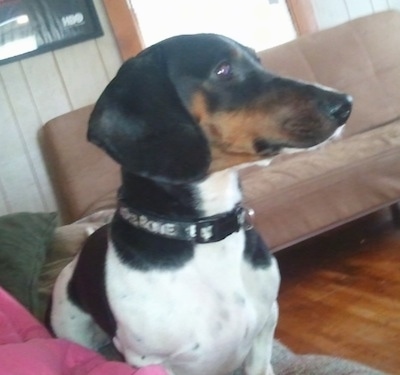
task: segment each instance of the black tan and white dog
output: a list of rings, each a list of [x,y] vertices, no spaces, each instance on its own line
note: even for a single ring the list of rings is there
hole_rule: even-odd
[[[119,191],[119,206],[111,223],[90,237],[81,252],[61,273],[54,288],[51,325],[57,335],[96,349],[111,340],[129,364],[140,367],[159,363],[172,375],[259,375],[274,374],[270,364],[273,336],[278,314],[276,301],[280,279],[276,262],[261,239],[246,218],[248,214],[241,204],[241,191],[235,166],[270,158],[283,151],[312,147],[328,139],[346,122],[351,110],[351,97],[317,86],[276,76],[263,69],[255,52],[229,39],[212,33],[171,38],[150,47],[124,64],[98,100],[89,122],[88,139],[103,149],[122,166],[122,185]]]

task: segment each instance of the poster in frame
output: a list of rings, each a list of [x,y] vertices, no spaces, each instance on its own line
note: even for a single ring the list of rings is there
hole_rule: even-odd
[[[23,58],[53,50],[101,36],[103,32],[92,0],[0,0],[0,65],[19,60]]]

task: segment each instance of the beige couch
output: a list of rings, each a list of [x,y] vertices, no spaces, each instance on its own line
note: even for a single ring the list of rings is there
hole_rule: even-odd
[[[395,203],[400,201],[400,13],[391,11],[355,20],[334,28],[303,37],[281,46],[260,53],[262,61],[268,69],[280,74],[320,83],[350,93],[354,98],[354,109],[342,140],[330,144],[320,150],[293,155],[289,158],[278,157],[272,165],[266,168],[253,167],[243,172],[243,185],[247,204],[255,209],[257,229],[274,250],[278,250],[378,209],[388,206],[396,207]],[[66,114],[50,121],[43,127],[43,147],[58,199],[61,214],[65,222],[69,223],[102,209],[115,207],[116,190],[120,183],[118,166],[96,147],[86,142],[87,120],[92,107],[87,107]]]

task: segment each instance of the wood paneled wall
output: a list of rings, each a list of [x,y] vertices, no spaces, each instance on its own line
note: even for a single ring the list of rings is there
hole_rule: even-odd
[[[121,58],[115,41],[101,0],[94,1],[105,35],[97,39],[81,43],[48,53],[5,65],[0,67],[0,215],[21,211],[47,211],[56,210],[56,203],[39,146],[38,131],[43,124],[50,119],[74,109],[93,103],[116,72],[121,63]]]

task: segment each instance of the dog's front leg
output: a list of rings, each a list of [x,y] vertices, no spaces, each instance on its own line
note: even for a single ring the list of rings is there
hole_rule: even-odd
[[[245,360],[243,375],[274,375],[274,373],[271,364],[272,351],[274,334],[278,318],[278,306],[276,300],[271,309],[270,315],[263,329],[255,339],[252,347],[248,355]]]

